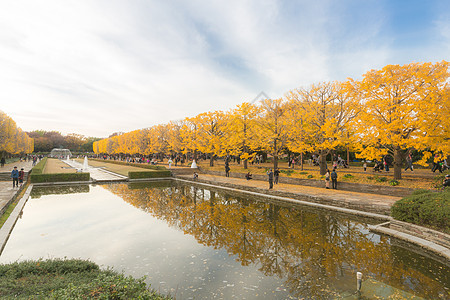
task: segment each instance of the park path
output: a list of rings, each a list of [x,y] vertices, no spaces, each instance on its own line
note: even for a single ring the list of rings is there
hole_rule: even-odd
[[[12,179],[10,178],[10,174],[15,165],[19,170],[24,167],[24,170],[27,174],[31,170],[32,166],[32,161],[21,161],[23,162],[18,161],[13,163],[5,164],[2,168],[0,165],[0,211],[3,211],[3,209],[11,200],[19,190],[17,187],[13,188],[12,185]]]

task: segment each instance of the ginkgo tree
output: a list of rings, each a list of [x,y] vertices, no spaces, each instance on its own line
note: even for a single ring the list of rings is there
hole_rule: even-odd
[[[258,126],[258,132],[257,141],[261,148],[269,152],[273,157],[273,165],[274,169],[278,168],[278,160],[283,151],[286,149],[289,138],[289,122],[287,115],[288,106],[285,100],[281,98],[277,99],[266,99],[261,101],[261,116],[256,119]]]
[[[357,132],[365,148],[360,155],[367,157],[377,152],[373,149],[383,149],[394,157],[394,179],[401,179],[402,159],[408,149],[424,150],[428,148],[437,149],[444,151],[444,155],[448,155],[448,147],[441,148],[439,144],[448,139],[447,116],[441,112],[448,111],[448,81],[449,75],[447,62],[443,61],[434,64],[430,63],[413,63],[402,66],[398,65],[389,65],[379,70],[372,70],[363,75],[363,79],[359,81],[349,79],[349,85],[353,88],[353,92],[362,100],[362,108],[357,128]]]
[[[244,102],[229,112],[229,116],[226,129],[226,133],[225,146],[232,155],[239,155],[243,162],[244,169],[248,169],[248,161],[252,156],[255,150],[260,146],[257,142],[258,130],[258,126],[257,119],[261,111],[259,106],[246,102]]]
[[[359,103],[357,98],[350,96],[344,87],[343,83],[337,82],[322,82],[324,83],[315,84],[308,88],[302,88],[290,91],[286,96],[291,104],[290,114],[290,119],[293,125],[290,131],[291,139],[289,146],[292,151],[298,152],[307,151],[315,152],[319,153],[320,174],[326,174],[326,156],[334,149],[339,146],[349,144],[350,136],[350,128],[352,123],[358,115],[359,109]]]
[[[3,156],[7,153],[14,154],[18,154],[22,153],[27,154],[32,153],[34,149],[34,143],[32,138],[31,138],[23,131],[18,127],[17,128],[16,122],[5,113],[0,110],[0,156]]]
[[[226,123],[226,114],[221,111],[215,111],[213,112],[208,112],[202,113],[193,118],[190,119],[191,122],[195,123],[196,133],[195,139],[191,140],[196,144],[195,148],[202,152],[210,155],[210,166],[214,166],[214,157],[217,155],[222,155],[226,154],[226,149],[224,142]],[[187,145],[190,141],[186,141]],[[188,135],[186,138],[190,138]]]

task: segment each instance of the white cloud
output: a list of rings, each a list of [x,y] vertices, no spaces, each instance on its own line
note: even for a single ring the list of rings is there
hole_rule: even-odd
[[[370,69],[381,67],[392,55],[389,35],[383,36],[384,8],[373,1],[364,11],[353,12],[352,8],[357,1],[344,6],[333,1],[303,1],[292,3],[277,1],[143,1],[30,1],[18,1],[0,3],[0,96],[2,107],[24,130],[59,130],[65,133],[75,132],[91,136],[106,136],[115,131],[128,131],[195,115],[205,111],[231,108],[244,101],[251,101],[261,90],[272,97],[280,97],[290,89],[320,81],[337,80],[358,76]]]

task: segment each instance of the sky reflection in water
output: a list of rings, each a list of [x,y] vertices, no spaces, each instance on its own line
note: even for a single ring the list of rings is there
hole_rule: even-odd
[[[392,245],[390,239],[368,232],[364,223],[355,222],[336,215],[232,197],[226,194],[186,185],[185,184],[156,183],[44,188],[35,188],[0,258],[2,263],[18,260],[61,257],[89,259],[105,267],[110,266],[135,277],[148,276],[147,281],[156,290],[174,295],[179,299],[232,299],[322,297],[329,298],[355,289],[355,271],[360,271],[374,279],[418,295],[435,298],[448,294],[448,267]],[[428,273],[434,272],[435,281]]]

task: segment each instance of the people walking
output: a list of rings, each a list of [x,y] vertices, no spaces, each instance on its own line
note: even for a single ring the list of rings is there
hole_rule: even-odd
[[[225,166],[225,169],[226,177],[230,177],[230,168],[228,162]]]
[[[1,160],[0,164],[1,162],[1,167],[5,167],[4,166],[6,162],[5,158],[3,157],[2,156]]]
[[[389,172],[389,160],[387,154],[385,157],[384,155],[383,161],[385,172]]]
[[[327,168],[325,176],[325,183],[326,189],[329,189],[330,185],[330,172]]]
[[[414,171],[413,168],[412,158],[411,153],[408,153],[408,156],[406,158],[406,166],[405,170],[406,172],[409,168],[412,171]]]
[[[19,175],[18,180],[19,186],[22,186],[23,184],[24,176],[25,172],[24,174],[24,168],[21,168],[20,172],[19,170]]]
[[[269,171],[267,172],[269,183],[269,189],[272,189],[273,187],[274,174],[272,170],[273,169],[269,169]]]
[[[274,172],[274,183],[277,184],[278,184],[279,177],[280,171],[277,167]]]
[[[17,186],[18,187],[19,172],[16,166],[15,165],[11,173],[11,177],[13,181],[13,188]]]
[[[337,176],[336,169],[333,169],[333,170],[330,176],[332,181],[332,187],[333,189],[337,189]]]

